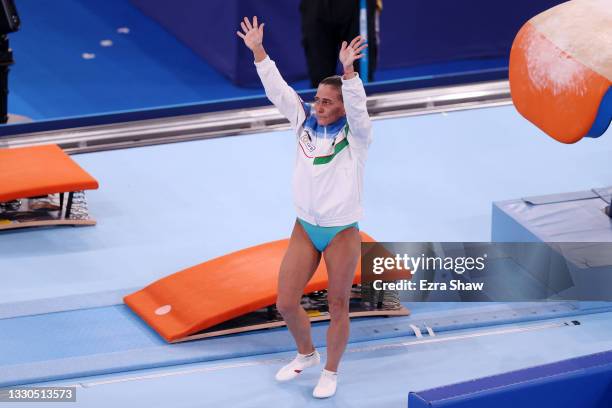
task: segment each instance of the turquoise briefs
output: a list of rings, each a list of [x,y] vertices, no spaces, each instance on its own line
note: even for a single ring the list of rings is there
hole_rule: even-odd
[[[298,220],[306,232],[314,246],[319,252],[323,252],[335,236],[340,232],[348,228],[354,227],[359,231],[359,226],[357,222],[347,225],[342,226],[326,227],[311,224],[299,218]]]

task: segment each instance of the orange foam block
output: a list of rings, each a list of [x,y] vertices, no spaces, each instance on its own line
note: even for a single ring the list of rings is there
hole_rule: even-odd
[[[98,182],[74,161],[57,145],[44,145],[28,147],[7,149],[0,149],[0,202],[10,201],[16,199],[32,197],[51,194],[94,189],[98,189]]]
[[[573,143],[588,135],[594,124],[612,80],[612,19],[611,4],[609,0],[574,0],[563,3],[540,14],[528,21],[517,34],[511,50],[509,71],[511,92],[514,105],[521,114],[550,136],[563,143]]]

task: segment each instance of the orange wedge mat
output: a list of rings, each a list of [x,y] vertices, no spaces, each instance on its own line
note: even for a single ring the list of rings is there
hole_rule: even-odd
[[[98,189],[98,182],[74,161],[57,145],[38,146],[8,149],[0,149],[0,202],[29,197],[66,192],[94,189]]]
[[[534,17],[523,26],[515,38],[511,51],[509,71],[511,94],[515,106],[522,115],[550,136],[563,143],[574,143],[586,136],[593,125],[605,95],[612,83],[612,15],[605,8],[610,6],[610,2],[599,0],[575,0],[560,4]]]
[[[290,240],[284,239],[263,244],[238,251],[213,259],[163,278],[124,298],[126,304],[169,343],[231,319],[274,304],[277,296],[277,282],[280,265]],[[305,289],[305,293],[326,289],[328,284],[326,267],[323,260]],[[355,285],[360,282],[361,269],[359,264],[354,281]],[[374,242],[372,238],[362,232],[361,237],[363,242]]]

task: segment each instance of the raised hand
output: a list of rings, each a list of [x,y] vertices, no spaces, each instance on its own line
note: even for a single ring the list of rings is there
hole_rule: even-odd
[[[359,59],[364,56],[361,52],[368,46],[365,41],[361,36],[357,36],[348,45],[346,41],[342,41],[341,49],[339,55],[339,59],[345,71],[352,71],[354,61]]]
[[[257,16],[253,16],[252,24],[246,16],[240,24],[243,32],[238,31],[236,32],[239,37],[243,39],[245,44],[250,50],[254,52],[259,49],[263,45],[263,41],[264,23],[258,24]]]

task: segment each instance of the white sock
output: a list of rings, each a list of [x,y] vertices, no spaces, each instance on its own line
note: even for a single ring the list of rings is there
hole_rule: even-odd
[[[304,369],[320,364],[320,355],[316,350],[309,354],[302,354],[298,353],[296,357],[288,364],[283,367],[277,372],[275,377],[277,381],[288,381],[296,378]]]
[[[337,386],[337,373],[324,369],[321,374],[321,376],[316,386],[313,391],[313,396],[316,398],[327,398],[332,396],[335,394]]]

